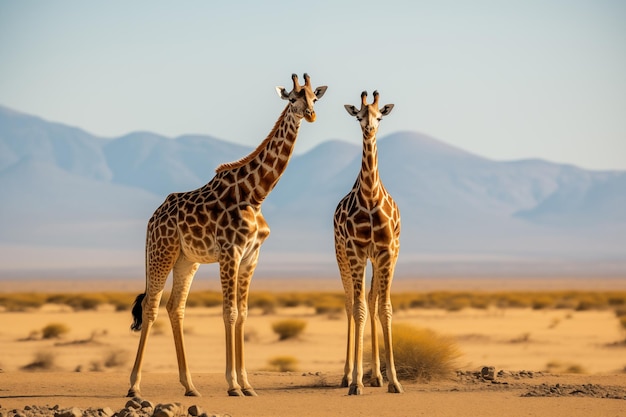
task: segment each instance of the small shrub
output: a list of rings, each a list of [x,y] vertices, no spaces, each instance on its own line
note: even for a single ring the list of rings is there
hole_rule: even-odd
[[[337,298],[328,296],[329,297],[321,297],[314,301],[314,306],[316,314],[337,314],[345,311],[345,301]]]
[[[70,329],[63,323],[50,323],[43,328],[41,332],[42,332],[42,338],[45,339],[59,338],[63,335],[69,332]]]
[[[213,291],[202,291],[198,292],[191,292],[188,297],[187,304],[188,307],[214,307],[222,305],[222,296],[221,292]]]
[[[532,302],[532,309],[536,310],[547,309],[553,306],[554,304],[553,300],[551,297],[545,296],[537,296],[539,297],[533,299]]]
[[[103,372],[104,370],[104,366],[102,362],[103,361],[95,360],[90,362],[89,371],[94,372]]]
[[[418,328],[407,324],[393,324],[393,351],[397,375],[399,379],[408,380],[431,380],[446,377],[454,370],[456,360],[461,354],[458,346],[453,339],[438,334],[431,330]],[[381,342],[380,359],[383,369],[385,365],[384,347]],[[371,350],[363,357],[371,358]]]
[[[27,370],[35,371],[36,370],[50,370],[55,367],[56,355],[52,352],[47,350],[45,351],[40,351],[36,352],[33,362],[21,368]]]
[[[303,332],[305,328],[307,323],[305,321],[297,319],[287,319],[279,321],[272,323],[272,328],[275,333],[279,335],[279,340],[284,340],[297,337]]]
[[[103,363],[105,367],[110,368],[125,366],[128,361],[129,357],[129,352],[121,349],[116,349],[118,350],[113,350],[107,353],[104,359]]]
[[[279,372],[289,372],[297,370],[297,365],[298,361],[295,357],[289,356],[276,356],[268,361],[270,368]]]
[[[262,310],[264,314],[270,314],[274,313],[277,305],[276,297],[272,294],[266,293],[257,293],[250,297],[249,304],[249,308],[258,308]]]
[[[546,371],[554,373],[567,373],[582,374],[587,373],[583,366],[573,363],[563,363],[559,361],[551,361],[546,364]]]
[[[8,311],[25,311],[25,310],[38,308],[42,306],[46,303],[45,295],[34,293],[16,293],[12,294],[0,294],[0,306],[2,306]]]
[[[449,299],[444,307],[447,311],[451,312],[455,312],[460,311],[471,306],[471,301],[469,298],[462,296],[458,297],[454,297]]]

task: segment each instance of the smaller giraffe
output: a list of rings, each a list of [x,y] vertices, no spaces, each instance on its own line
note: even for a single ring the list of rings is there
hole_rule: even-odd
[[[347,349],[342,386],[349,387],[349,395],[361,395],[363,388],[363,337],[368,308],[370,313],[372,344],[372,386],[382,386],[383,382],[380,366],[376,319],[377,314],[382,326],[385,347],[386,373],[389,384],[388,391],[394,393],[402,393],[403,389],[396,376],[392,346],[392,308],[390,296],[391,286],[399,250],[400,214],[396,204],[383,185],[379,177],[376,138],[377,129],[382,118],[390,113],[394,105],[388,104],[379,109],[378,104],[379,94],[375,90],[373,104],[367,104],[367,91],[361,93],[361,109],[351,105],[345,105],[346,110],[360,122],[363,136],[363,149],[361,170],[352,189],[339,203],[334,214],[334,232],[336,257],[346,297],[345,304],[348,323]],[[373,272],[367,306],[365,302],[365,273],[368,259],[371,263]]]

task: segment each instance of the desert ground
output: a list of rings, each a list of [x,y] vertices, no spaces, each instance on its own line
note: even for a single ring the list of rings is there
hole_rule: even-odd
[[[196,398],[184,397],[178,378],[174,346],[165,309],[161,311],[147,349],[142,382],[142,398],[156,404],[179,403],[182,411],[195,404],[209,415],[252,416],[504,416],[626,416],[626,332],[612,309],[504,308],[500,307],[448,309],[402,308],[394,311],[394,322],[429,329],[454,341],[460,353],[448,375],[430,380],[403,381],[404,394],[389,394],[385,388],[366,387],[363,396],[347,396],[347,388],[340,388],[345,348],[346,317],[344,312],[318,313],[311,306],[278,307],[269,312],[260,308],[252,309],[247,322],[246,360],[249,377],[259,397],[228,398],[224,376],[224,332],[220,306],[187,308],[185,320],[186,345],[194,383],[203,396]],[[127,403],[128,379],[139,335],[129,331],[130,313],[105,305],[93,310],[77,312],[66,306],[47,304],[27,311],[0,311],[0,415],[9,416],[16,409],[25,417],[40,407],[50,410],[55,405],[59,410],[76,407],[84,411],[108,408],[114,412],[123,409]],[[298,337],[281,341],[272,328],[273,323],[288,319],[306,321],[306,327]],[[50,323],[64,324],[68,332],[57,338],[43,339],[40,330]],[[270,362],[278,357],[289,357],[294,368],[291,372],[277,369]],[[493,380],[481,378],[480,371],[485,366],[494,367],[496,375]],[[43,355],[49,362],[43,369],[33,365]],[[616,281],[622,288],[625,281]]]

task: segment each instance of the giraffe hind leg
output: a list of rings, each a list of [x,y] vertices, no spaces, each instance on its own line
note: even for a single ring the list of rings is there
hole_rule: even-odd
[[[378,332],[376,323],[378,314],[378,292],[373,278],[372,280],[372,287],[368,295],[368,306],[370,319],[371,333],[371,369],[370,386],[375,387],[383,387],[383,377],[380,368],[380,356],[378,340]]]
[[[162,287],[160,291],[153,293],[147,292],[138,296],[132,311],[133,319],[132,329],[141,331],[136,357],[130,377],[130,388],[127,394],[128,397],[137,397],[141,395],[140,391],[141,371],[143,362],[143,358],[145,351],[149,334],[158,313],[158,307],[162,294]]]
[[[198,390],[194,387],[188,365],[184,340],[183,326],[183,322],[186,303],[192,281],[199,264],[188,260],[181,254],[173,268],[173,284],[171,294],[166,306],[170,321],[174,340],[179,371],[179,380],[185,388],[185,396],[201,396]]]

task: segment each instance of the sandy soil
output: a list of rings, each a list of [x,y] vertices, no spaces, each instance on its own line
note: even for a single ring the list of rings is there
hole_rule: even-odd
[[[269,315],[253,310],[248,320],[246,354],[250,380],[259,394],[259,398],[228,398],[223,374],[224,362],[223,327],[220,308],[193,308],[186,313],[186,342],[195,384],[204,396],[200,398],[185,398],[177,375],[175,354],[166,314],[162,310],[156,334],[149,341],[142,383],[142,396],[155,403],[180,402],[185,406],[200,405],[206,412],[234,416],[295,416],[428,415],[449,416],[470,415],[493,416],[626,416],[626,345],[618,343],[626,337],[612,311],[589,311],[509,309],[447,311],[437,310],[417,310],[397,311],[393,320],[427,328],[456,339],[462,353],[456,367],[462,373],[432,382],[403,382],[406,392],[400,395],[387,393],[385,388],[366,387],[363,397],[347,397],[347,389],[339,387],[345,347],[345,316],[316,315],[307,308],[285,309]],[[105,308],[98,311],[76,313],[57,306],[47,306],[39,310],[23,313],[0,312],[0,408],[6,410],[32,405],[123,408],[127,400],[128,376],[139,336],[129,331],[130,313]],[[275,320],[294,317],[305,320],[308,325],[299,340],[278,341],[270,326]],[[270,372],[268,362],[271,358],[282,355],[297,358],[299,371],[288,373]],[[59,340],[42,340],[33,334],[49,323],[64,323],[71,331]],[[27,372],[21,368],[32,363],[37,352],[50,352],[56,361],[52,371]],[[472,373],[490,365],[503,372],[493,381],[485,381]],[[112,357],[116,358],[114,366],[104,365]]]

